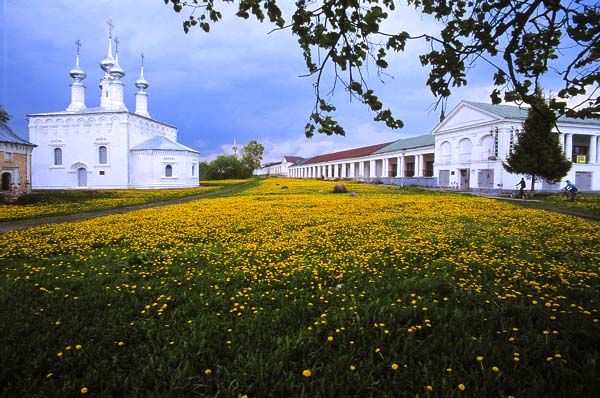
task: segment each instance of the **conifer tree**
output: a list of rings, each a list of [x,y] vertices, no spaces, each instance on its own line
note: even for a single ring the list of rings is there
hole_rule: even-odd
[[[559,134],[552,131],[556,124],[556,115],[549,107],[539,88],[535,106],[529,109],[527,118],[524,123],[522,129],[517,135],[517,141],[503,166],[509,173],[529,175],[532,179],[531,188],[532,193],[535,188],[535,182],[537,178],[541,178],[552,184],[558,182],[565,176],[571,168],[572,164],[565,156],[559,142]]]

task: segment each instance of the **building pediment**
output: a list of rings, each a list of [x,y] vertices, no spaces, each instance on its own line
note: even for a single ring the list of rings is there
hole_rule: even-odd
[[[496,122],[505,119],[499,115],[481,108],[469,103],[463,101],[457,105],[443,121],[436,126],[432,132],[433,135],[439,134],[444,132],[462,129],[479,125],[483,125]]]

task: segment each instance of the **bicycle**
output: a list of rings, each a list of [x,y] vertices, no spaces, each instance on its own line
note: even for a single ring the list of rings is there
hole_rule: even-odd
[[[580,197],[580,192],[578,191],[571,193],[571,190],[566,189],[562,189],[560,193],[558,195],[559,197],[566,201],[576,201],[574,200]]]
[[[529,192],[525,191],[524,190],[522,195],[519,189],[515,190],[510,193],[510,197],[513,199],[519,199],[519,198],[523,200],[530,199],[531,195]]]

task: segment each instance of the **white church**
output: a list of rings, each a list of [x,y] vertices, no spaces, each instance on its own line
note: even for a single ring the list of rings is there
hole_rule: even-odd
[[[76,65],[69,73],[73,81],[71,85],[71,101],[65,111],[28,115],[30,141],[38,146],[32,152],[32,189],[125,189],[176,188],[195,187],[199,185],[199,152],[177,142],[177,127],[152,119],[148,111],[148,94],[146,90],[149,86],[143,75],[143,54],[139,78],[136,82],[135,111],[129,112],[124,103],[124,84],[121,79],[125,76],[125,72],[119,64],[118,41],[115,37],[115,56],[112,50],[112,25],[109,35],[107,56],[99,63],[104,75],[100,81],[100,103],[98,107],[87,107],[85,101],[85,87],[83,82],[87,75],[79,65],[79,41],[77,41]]]

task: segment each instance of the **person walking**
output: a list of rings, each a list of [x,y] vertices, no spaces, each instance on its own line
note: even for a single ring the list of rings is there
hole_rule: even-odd
[[[524,179],[525,178],[521,178],[520,183],[519,181],[516,185],[519,189],[519,195],[523,200],[524,196],[524,190],[526,187],[526,183]]]

